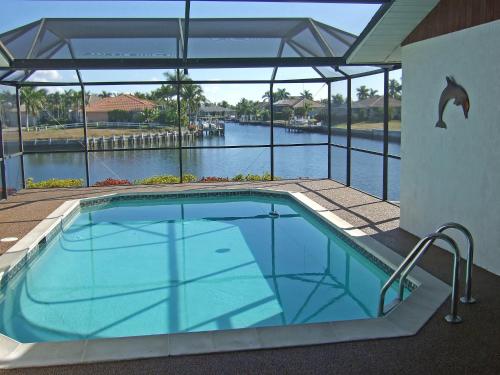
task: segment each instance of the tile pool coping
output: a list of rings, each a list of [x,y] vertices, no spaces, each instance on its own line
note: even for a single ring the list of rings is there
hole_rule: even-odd
[[[449,286],[417,266],[412,272],[412,285],[415,289],[407,299],[384,317],[356,320],[269,327],[248,328],[187,333],[161,334],[156,335],[68,341],[58,342],[20,343],[0,333],[0,368],[12,368],[87,363],[181,355],[264,349],[321,344],[360,340],[410,336],[416,334],[450,294]],[[372,260],[377,259],[376,263],[394,269],[403,259],[400,255],[351,225],[303,194],[262,188],[228,190],[223,188],[214,190],[179,191],[175,192],[119,193],[66,201],[0,257],[0,286],[8,287],[7,283],[37,252],[51,238],[80,211],[80,207],[99,206],[116,200],[143,199],[159,199],[196,197],[248,195],[283,196],[290,198],[339,232]]]

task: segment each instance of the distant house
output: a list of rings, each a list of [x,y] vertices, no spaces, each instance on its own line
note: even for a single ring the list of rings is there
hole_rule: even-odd
[[[322,111],[326,109],[326,105],[322,103],[313,100],[302,98],[303,97],[292,96],[292,97],[274,102],[274,112],[278,115],[283,113],[287,111],[287,109],[296,111],[301,109],[307,106],[310,109],[306,115],[310,117],[313,117],[317,115]]]
[[[110,113],[117,111],[130,113],[132,115],[143,111],[146,109],[154,109],[157,105],[152,101],[146,99],[142,99],[132,95],[126,94],[116,96],[103,98],[91,101],[86,108],[87,118],[87,122],[112,121],[113,118],[110,119]]]
[[[371,97],[352,103],[352,110],[353,116],[355,120],[370,120],[379,121],[383,116],[384,104],[384,100],[383,96],[375,96]],[[401,119],[401,101],[395,98],[389,97],[389,116],[391,120],[396,119]]]
[[[236,115],[236,111],[234,109],[230,108],[223,107],[215,105],[207,104],[208,105],[201,106],[199,110],[199,116],[202,117],[221,117],[228,118]]]
[[[5,111],[5,115],[4,124],[6,126],[13,127],[17,127],[17,107],[11,107]],[[21,116],[20,117],[22,127],[26,126],[27,118],[26,106],[23,104],[21,104],[20,109]],[[29,115],[29,125],[32,126],[37,125],[38,121],[38,116]]]

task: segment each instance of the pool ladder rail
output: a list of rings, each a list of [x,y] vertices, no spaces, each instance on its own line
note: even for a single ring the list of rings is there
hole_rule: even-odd
[[[419,241],[383,286],[380,292],[379,299],[378,316],[383,316],[396,307],[399,303],[403,301],[404,287],[408,275],[422,257],[436,240],[442,240],[451,246],[453,253],[453,272],[450,314],[445,316],[445,320],[449,323],[459,323],[463,321],[457,312],[458,308],[459,269],[460,263],[460,253],[456,242],[449,236],[443,233],[448,229],[455,229],[460,231],[467,237],[468,246],[465,293],[460,299],[461,303],[468,304],[477,302],[471,295],[472,281],[472,272],[474,245],[472,236],[469,230],[462,225],[457,223],[446,223],[438,228],[435,232],[426,236]],[[389,288],[399,277],[399,290],[398,297],[388,305],[387,311],[384,307],[385,301],[385,296]]]

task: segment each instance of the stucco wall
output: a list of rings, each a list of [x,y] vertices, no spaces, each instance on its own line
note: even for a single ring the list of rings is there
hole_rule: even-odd
[[[90,122],[107,122],[108,120],[108,113],[106,112],[87,112],[87,121]]]
[[[475,264],[500,275],[500,43],[500,20],[405,46],[402,51],[404,92],[403,99],[402,163],[401,172],[401,228],[420,236],[425,235],[444,222],[456,221],[465,225],[472,231],[476,244]],[[446,85],[445,78],[451,74],[468,92],[471,104],[469,119],[465,119],[461,108],[449,103],[445,111],[444,120],[448,125],[447,129],[437,128],[439,96]]]

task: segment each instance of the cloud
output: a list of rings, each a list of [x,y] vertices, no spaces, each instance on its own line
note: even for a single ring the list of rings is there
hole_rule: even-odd
[[[36,71],[30,78],[31,81],[46,82],[57,82],[62,81],[63,77],[58,71],[54,70],[43,70],[39,71]]]

